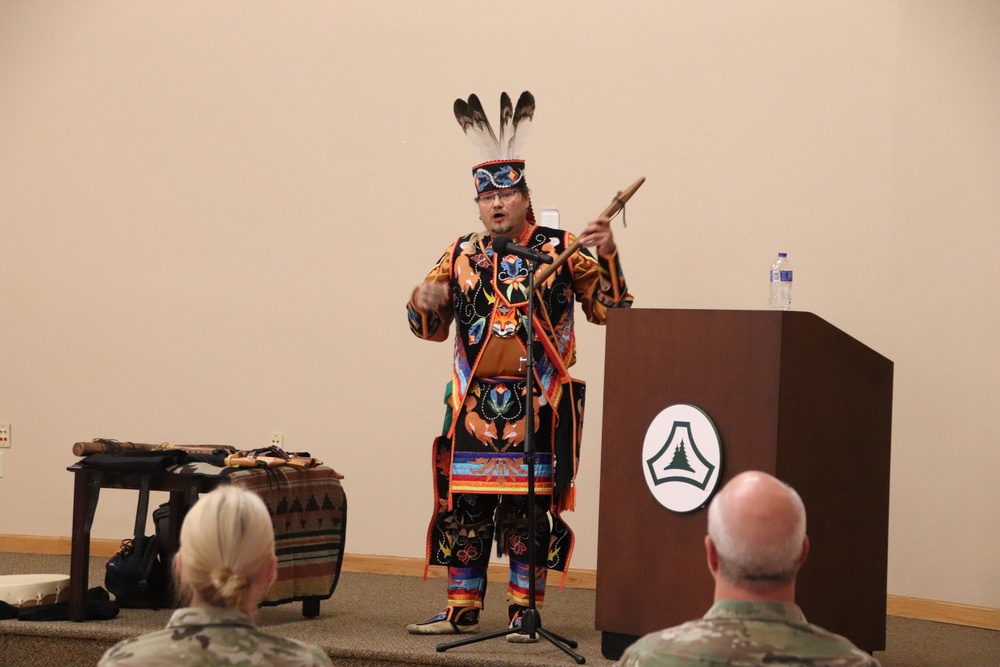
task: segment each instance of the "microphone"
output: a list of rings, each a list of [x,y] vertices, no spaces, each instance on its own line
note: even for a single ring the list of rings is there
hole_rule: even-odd
[[[537,263],[550,264],[554,261],[550,255],[513,243],[509,238],[503,237],[495,237],[493,241],[493,249],[500,255],[511,254],[526,260],[533,261]]]

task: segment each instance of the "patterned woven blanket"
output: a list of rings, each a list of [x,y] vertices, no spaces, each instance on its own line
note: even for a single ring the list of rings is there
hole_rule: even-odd
[[[278,565],[277,579],[262,604],[274,605],[311,598],[327,599],[333,594],[340,576],[346,528],[347,500],[338,473],[326,465],[309,468],[297,468],[289,466],[248,468],[221,467],[206,461],[190,461],[171,468],[171,473],[219,477],[256,493],[263,499],[272,516]]]
[[[347,502],[343,488],[334,470],[326,466],[304,469],[283,466],[275,468],[243,468],[226,470],[231,483],[257,493],[265,502],[273,518],[278,566],[277,579],[264,600],[265,605],[274,605],[311,597],[329,598],[333,593],[340,575],[346,527]]]

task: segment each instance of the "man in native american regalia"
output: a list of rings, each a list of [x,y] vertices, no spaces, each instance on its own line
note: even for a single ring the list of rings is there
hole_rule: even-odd
[[[533,396],[525,396],[528,300],[528,262],[519,255],[494,252],[494,243],[499,237],[555,259],[577,239],[571,233],[536,225],[519,150],[534,112],[534,98],[525,91],[514,108],[506,93],[502,94],[499,138],[495,135],[476,96],[455,102],[455,114],[467,135],[478,145],[486,161],[473,167],[479,215],[485,230],[457,238],[412,294],[407,306],[412,333],[425,340],[444,341],[455,323],[453,371],[444,434],[434,442],[436,510],[428,532],[428,564],[449,567],[447,609],[429,620],[406,627],[413,634],[451,634],[477,631],[487,580],[487,568],[495,536],[499,553],[509,556],[508,619],[511,628],[520,628],[522,612],[529,606],[530,567],[535,566],[535,607],[543,605],[547,568],[565,572],[573,546],[573,534],[559,516],[575,506],[574,488],[584,405],[584,384],[570,377],[568,369],[575,361],[574,304],[579,301],[588,320],[603,325],[608,309],[631,306],[609,221],[605,216],[589,222],[579,236],[582,246],[536,286],[533,305]],[[528,562],[528,474],[525,462],[526,414],[533,410],[535,529],[534,564]],[[508,641],[535,641],[524,632],[508,634]]]

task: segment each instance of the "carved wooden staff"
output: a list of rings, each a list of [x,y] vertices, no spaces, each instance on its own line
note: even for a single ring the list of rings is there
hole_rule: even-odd
[[[578,238],[548,265],[537,274],[535,278],[536,289],[543,284],[550,275],[582,246],[582,239]],[[645,181],[645,177],[641,177],[623,191],[619,191],[609,206],[603,211],[599,217],[611,218],[623,208],[626,203]]]
[[[179,450],[191,453],[197,453],[210,454],[221,448],[231,451],[236,451],[233,447],[218,445],[176,445],[165,442],[158,444],[123,442],[112,440],[99,439],[94,441],[86,442],[78,442],[73,445],[73,455],[79,457],[97,453],[121,454],[128,451],[162,451]]]
[[[117,454],[138,451],[150,452],[175,450],[193,454],[210,454],[227,453],[223,465],[233,467],[266,467],[270,468],[286,465],[299,468],[310,468],[323,465],[322,461],[310,456],[306,453],[290,452],[280,456],[253,455],[249,452],[226,445],[173,444],[166,442],[158,444],[124,442],[108,439],[99,439],[88,442],[78,442],[73,445],[73,455],[80,457],[98,453]],[[344,479],[342,474],[333,472],[338,479]]]

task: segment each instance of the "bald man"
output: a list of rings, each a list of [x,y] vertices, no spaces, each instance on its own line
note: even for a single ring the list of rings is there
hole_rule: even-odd
[[[879,667],[879,662],[844,638],[808,623],[795,601],[795,578],[809,551],[804,504],[795,490],[768,474],[750,470],[731,479],[710,503],[708,514],[708,534],[705,538],[708,566],[715,581],[715,603],[703,618],[647,635],[628,648],[617,664],[624,667],[682,667],[790,665],[813,667]]]

